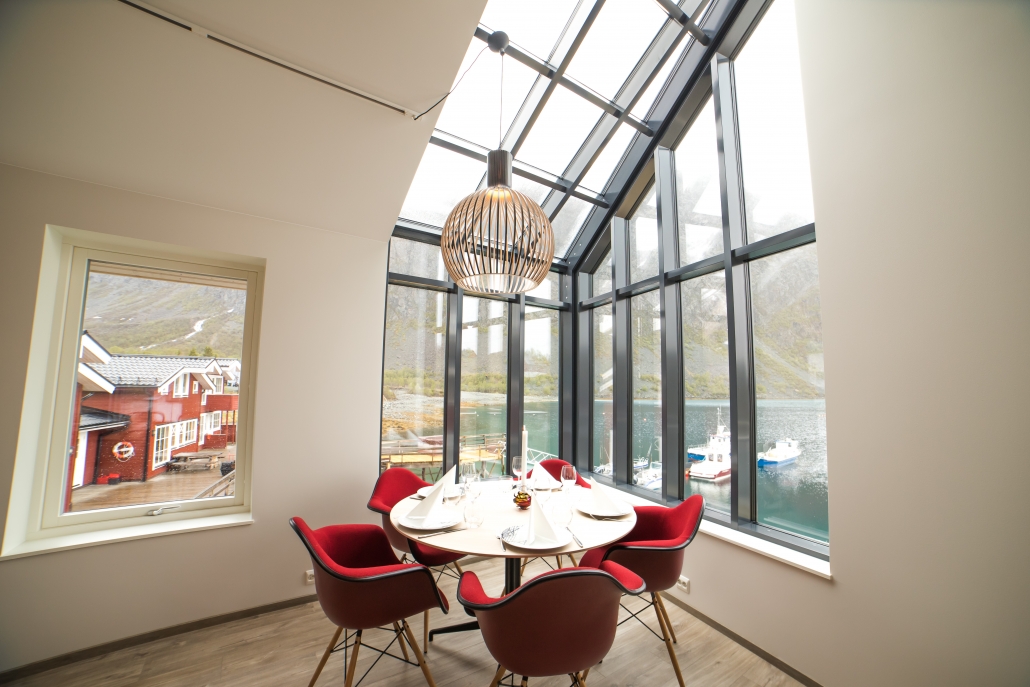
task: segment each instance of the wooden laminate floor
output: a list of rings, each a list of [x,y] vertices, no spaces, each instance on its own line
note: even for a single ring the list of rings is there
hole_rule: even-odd
[[[253,687],[306,686],[334,629],[315,602],[162,639],[42,673],[9,683],[18,687]],[[686,684],[691,687],[792,687],[801,683],[671,603],[666,603],[678,640],[676,650]],[[603,662],[590,671],[589,687],[675,687],[677,683],[664,644],[633,619],[620,627],[613,647]],[[430,646],[428,660],[437,686],[488,686],[496,666],[477,631],[438,636]],[[361,684],[368,687],[422,687],[426,684],[419,668],[383,657]],[[432,628],[470,620],[455,599],[456,581],[445,576],[440,584],[451,603],[450,615],[432,611]],[[463,567],[477,571],[489,593],[498,593],[503,584],[503,567],[499,560],[475,562]],[[344,685],[343,655],[334,653],[319,679],[318,686]],[[364,641],[383,648],[391,634],[374,630],[365,632]],[[533,687],[566,687],[569,678],[531,679]],[[372,651],[359,653],[358,676],[376,659]],[[544,571],[545,565],[537,560],[526,569],[527,578]],[[422,617],[409,619],[417,639],[422,640]],[[643,616],[659,632],[654,613],[650,609]],[[626,599],[627,606],[642,605],[640,600]]]

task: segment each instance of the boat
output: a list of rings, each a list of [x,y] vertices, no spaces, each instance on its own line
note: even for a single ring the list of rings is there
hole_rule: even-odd
[[[757,465],[760,467],[788,465],[795,462],[800,455],[801,451],[796,440],[786,438],[775,441],[775,446],[767,451],[758,453]]]
[[[688,448],[687,453],[688,461],[692,463],[697,462],[704,462],[707,458],[720,455],[729,456],[731,452],[731,436],[726,426],[722,425],[721,414],[721,408],[717,408],[717,433],[709,435],[709,440],[707,445]]]

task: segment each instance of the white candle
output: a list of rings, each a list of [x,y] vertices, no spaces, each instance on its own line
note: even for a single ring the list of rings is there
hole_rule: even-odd
[[[525,476],[529,469],[528,458],[528,431],[524,425],[522,432],[522,444],[523,466],[522,482],[524,487],[525,481]]]

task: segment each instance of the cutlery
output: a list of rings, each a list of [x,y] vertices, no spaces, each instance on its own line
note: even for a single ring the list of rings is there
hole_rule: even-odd
[[[464,528],[455,528],[446,530],[428,534],[416,537],[421,540],[427,538],[449,533],[460,531]]]
[[[576,543],[579,547],[584,547],[583,543],[581,541],[575,533],[568,527],[566,527],[566,528],[572,536]]]
[[[502,548],[502,550],[506,552],[507,550],[505,543],[503,539],[499,534],[498,537],[497,537],[501,544]]]

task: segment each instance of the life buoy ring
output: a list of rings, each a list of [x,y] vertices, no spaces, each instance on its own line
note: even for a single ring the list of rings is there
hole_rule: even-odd
[[[134,446],[129,442],[119,442],[113,446],[112,451],[113,457],[120,462],[126,462],[134,456]]]

